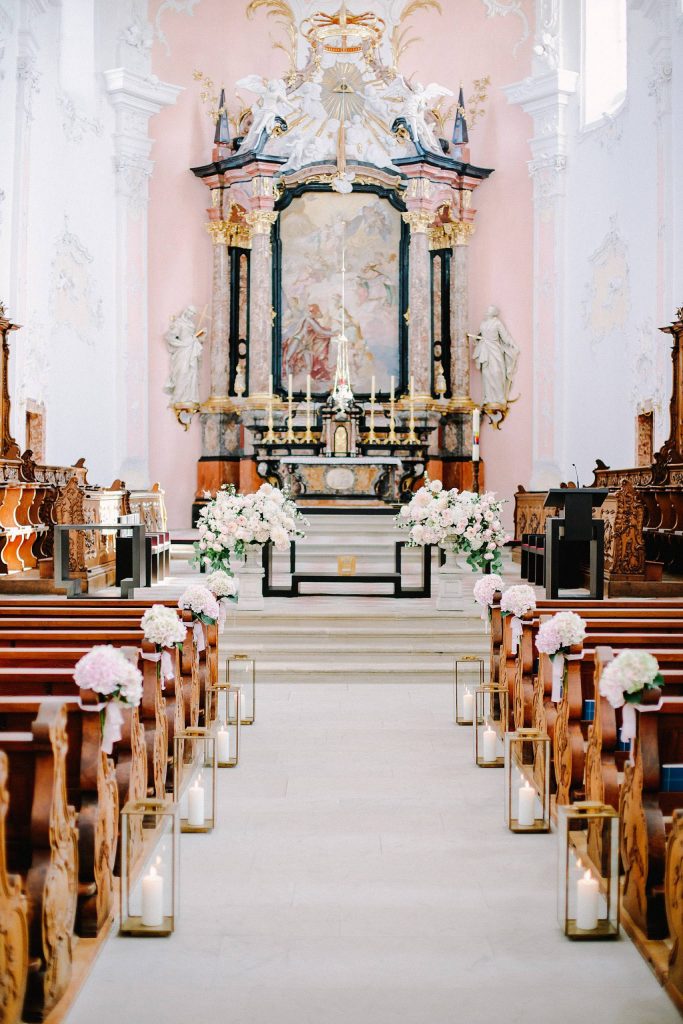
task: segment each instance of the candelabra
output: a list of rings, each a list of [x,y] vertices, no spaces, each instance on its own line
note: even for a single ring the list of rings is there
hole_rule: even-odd
[[[420,442],[415,432],[414,399],[414,386],[412,375],[410,381],[409,404],[410,415],[409,420],[409,432],[405,442],[408,444],[416,444]]]

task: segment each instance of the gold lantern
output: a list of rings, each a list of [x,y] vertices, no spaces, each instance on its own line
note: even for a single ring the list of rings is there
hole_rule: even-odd
[[[161,937],[170,935],[174,930],[179,904],[179,824],[176,804],[170,800],[145,799],[126,803],[121,812],[120,927],[120,935]],[[143,837],[142,857],[138,839],[141,833]]]
[[[224,681],[215,684],[206,687],[205,706],[205,724],[213,730],[216,739],[218,767],[237,767],[239,762],[241,715],[241,691]],[[238,713],[234,714],[237,706]]]
[[[472,725],[474,718],[475,703],[474,688],[484,686],[484,659],[475,655],[464,655],[454,658],[454,682],[453,687],[454,709],[454,720],[457,725]],[[461,665],[466,666],[461,670]]]
[[[475,764],[480,767],[503,767],[505,762],[504,740],[508,718],[508,695],[507,688],[487,684],[476,688],[475,693],[474,749]]]
[[[519,833],[550,832],[550,775],[551,765],[550,740],[547,734],[533,728],[524,728],[505,734],[505,820],[510,831]]]
[[[226,682],[233,687],[241,691],[241,725],[253,725],[255,720],[255,661],[246,654],[233,654],[226,659]],[[231,701],[229,707],[229,719],[233,725],[235,716],[234,701]]]
[[[214,730],[207,727],[189,727],[174,735],[174,772],[173,776],[174,798],[179,810],[180,831],[184,833],[206,833],[213,830],[216,820],[217,738]]]
[[[558,857],[558,918],[565,935],[574,940],[614,939],[619,937],[619,854],[620,832],[619,815],[613,807],[597,802],[582,802],[569,805],[561,805],[557,807]],[[595,836],[599,840],[603,855],[601,870],[588,858],[589,843]]]

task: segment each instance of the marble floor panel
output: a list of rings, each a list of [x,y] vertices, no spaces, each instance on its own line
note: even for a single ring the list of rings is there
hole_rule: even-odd
[[[344,684],[260,685],[256,726],[244,729],[240,768],[219,774],[219,824],[212,835],[182,837],[181,919],[172,938],[146,941],[111,936],[67,1019],[67,1024],[121,1024],[123,1020],[148,1024],[464,1024],[546,1024],[673,1024],[679,1017],[631,942],[572,944],[561,935],[555,918],[555,836],[512,836],[502,824],[503,771],[477,769],[472,762],[470,730],[452,725],[450,688],[443,684]]]

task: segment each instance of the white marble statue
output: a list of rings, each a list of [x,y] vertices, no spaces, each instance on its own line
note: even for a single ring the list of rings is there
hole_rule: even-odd
[[[199,404],[199,364],[203,347],[200,339],[204,332],[198,329],[196,322],[197,312],[194,306],[188,306],[179,314],[171,318],[169,327],[164,337],[169,352],[170,360],[169,377],[163,389],[170,398],[169,404]]]
[[[511,400],[510,394],[519,359],[520,350],[501,319],[498,308],[492,304],[487,310],[479,330],[479,334],[474,337],[473,359],[480,369],[482,374],[483,398],[482,405],[506,407]]]
[[[346,155],[352,161],[359,161],[366,162],[379,167],[392,167],[392,156],[388,149],[380,142],[379,137],[374,138],[360,115],[354,114],[345,129]]]
[[[454,95],[451,90],[436,83],[431,83],[425,87],[419,81],[408,93],[405,100],[403,115],[412,129],[414,141],[419,143],[423,149],[444,155],[433,127],[427,120],[428,111],[432,108],[440,97]]]
[[[241,150],[245,152],[256,147],[264,129],[270,134],[275,124],[275,119],[279,116],[286,120],[286,116],[295,109],[287,97],[286,84],[282,79],[273,79],[267,80],[256,74],[252,74],[241,79],[236,84],[237,88],[243,88],[257,95],[259,99],[252,109],[252,124],[241,146]]]

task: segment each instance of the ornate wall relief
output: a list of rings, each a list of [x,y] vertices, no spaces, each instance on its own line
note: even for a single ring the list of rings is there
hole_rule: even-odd
[[[56,99],[61,110],[63,131],[67,139],[72,142],[79,143],[88,135],[101,136],[103,131],[103,124],[101,120],[90,118],[77,106],[68,94],[60,92]]]
[[[627,246],[617,227],[617,214],[610,217],[610,229],[600,245],[589,258],[590,278],[586,284],[583,305],[584,323],[590,333],[592,346],[602,342],[614,331],[625,326],[630,309],[629,267]]]
[[[166,51],[167,55],[171,56],[171,47],[161,25],[162,16],[168,11],[180,14],[185,14],[192,15],[200,0],[163,0],[156,13],[154,25],[157,37],[164,47]]]
[[[97,293],[96,279],[91,269],[93,258],[86,246],[69,228],[68,219],[65,214],[63,231],[57,239],[51,272],[51,307],[56,324],[68,327],[87,345],[94,346],[96,332],[102,328],[104,320],[102,300]]]
[[[522,34],[513,49],[513,53],[516,55],[519,48],[528,38],[530,33],[528,17],[523,9],[522,0],[487,0],[482,0],[486,10],[487,17],[507,16],[512,15],[520,19],[522,26]]]

